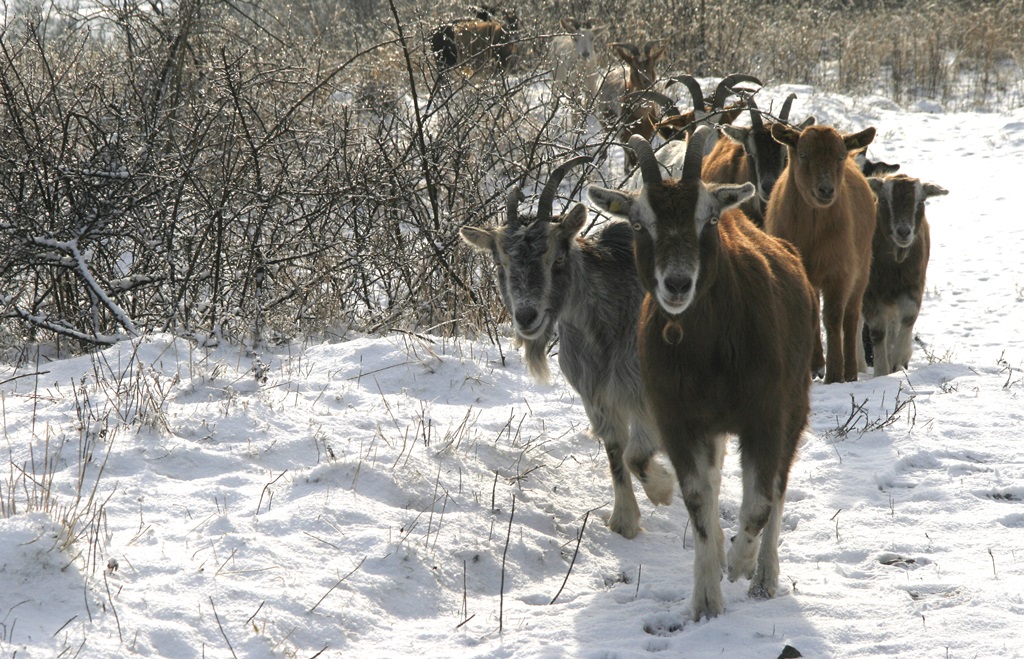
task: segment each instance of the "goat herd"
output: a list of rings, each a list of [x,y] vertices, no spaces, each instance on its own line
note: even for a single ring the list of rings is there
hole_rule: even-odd
[[[508,193],[505,223],[495,228],[463,227],[459,234],[471,246],[494,257],[501,294],[534,377],[547,379],[547,349],[557,332],[560,370],[581,398],[593,430],[606,448],[615,493],[609,528],[630,539],[640,532],[640,513],[630,477],[636,475],[652,503],[669,504],[674,488],[671,473],[652,457],[661,448],[673,465],[696,537],[692,619],[713,618],[723,611],[721,576],[750,579],[749,596],[773,597],[779,583],[778,540],[789,471],[810,410],[809,389],[815,375],[830,383],[856,380],[867,367],[864,343],[873,347],[875,376],[907,367],[912,351],[912,332],[922,301],[930,243],[924,201],[947,190],[894,171],[899,167],[868,161],[863,154],[876,135],[874,127],[847,134],[809,119],[794,125],[788,120],[794,95],[786,99],[777,117],[759,109],[748,86],[762,84],[750,75],[727,76],[708,101],[692,76],[673,77],[689,89],[695,108],[681,113],[666,96],[651,89],[662,50],[656,45],[611,44],[624,63],[614,94],[607,93],[615,76],[592,69],[595,25],[568,18],[560,23],[570,34],[555,39],[552,85],[568,84],[593,98],[602,121],[613,120],[642,178],[621,190],[590,186],[587,196],[601,210],[616,217],[590,236],[578,235],[589,219],[586,206],[578,203],[562,216],[553,215],[553,198],[567,171],[591,159],[579,156],[555,168],[542,191],[535,216],[522,217],[517,208],[525,198],[517,186]],[[718,504],[726,435],[737,435],[744,483],[738,531],[727,553]],[[439,61],[453,66],[473,44],[464,28],[452,24],[433,41]],[[745,112],[751,117],[749,127],[730,125]],[[481,37],[491,44],[510,45],[492,34]],[[827,351],[822,349],[820,319],[824,320]],[[656,154],[650,142],[658,136],[664,143]],[[513,51],[494,56],[507,63]]]

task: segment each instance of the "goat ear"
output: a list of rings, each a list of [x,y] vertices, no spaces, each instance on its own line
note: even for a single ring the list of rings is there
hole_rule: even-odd
[[[633,53],[622,44],[617,43],[609,44],[609,45],[621,59],[630,64],[632,64],[635,60]]]
[[[574,206],[561,220],[559,224],[561,232],[568,238],[574,237],[582,228],[587,219],[588,215],[587,207],[584,204],[580,203]]]
[[[561,18],[560,23],[561,27],[566,30],[571,32],[575,32],[578,28],[578,24],[575,18]]]
[[[756,189],[753,183],[748,182],[743,184],[712,184],[708,185],[708,191],[716,200],[720,207],[720,211],[724,211],[737,206],[754,196]]]
[[[645,49],[648,59],[653,62],[658,60],[665,54],[665,48],[657,46],[657,42],[653,41],[645,43]]]
[[[622,191],[594,186],[588,187],[588,196],[591,201],[601,209],[609,213],[622,216],[629,216],[631,212],[634,199],[634,197]]]
[[[495,238],[493,232],[486,229],[470,226],[463,226],[459,232],[460,236],[469,246],[478,251],[485,252],[491,252],[495,244]]]
[[[772,124],[770,131],[773,138],[778,142],[784,145],[795,148],[798,141],[801,135],[802,131],[777,122]]]
[[[948,194],[949,191],[935,184],[926,182],[922,184],[922,186],[926,199],[935,196],[943,196]]]
[[[873,127],[869,127],[857,133],[844,135],[843,140],[847,149],[852,151],[857,149],[866,148],[874,139],[877,130]]]
[[[743,146],[747,137],[750,133],[750,127],[736,126],[725,124],[721,126],[722,132],[729,138]]]
[[[881,198],[883,192],[884,186],[884,182],[881,178],[870,176],[866,179],[870,187],[876,198]]]

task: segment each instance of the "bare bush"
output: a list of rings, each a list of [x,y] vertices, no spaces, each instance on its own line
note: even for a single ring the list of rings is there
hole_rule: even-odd
[[[461,246],[455,230],[500,211],[507,186],[535,187],[555,162],[582,151],[601,156],[614,138],[591,120],[568,131],[569,101],[549,94],[546,46],[561,16],[611,17],[607,41],[661,39],[667,49],[665,71],[715,75],[744,70],[769,81],[813,84],[825,90],[884,93],[905,104],[928,98],[948,105],[992,108],[1021,103],[1021,10],[1006,4],[943,1],[890,3],[819,0],[795,3],[686,0],[657,0],[640,8],[626,0],[515,3],[521,20],[518,66],[508,73],[456,70],[439,78],[429,46],[431,33],[445,21],[472,14],[468,6],[449,0],[428,7],[410,1],[336,3],[259,1],[226,3],[192,0],[74,4],[26,0],[7,6],[0,50],[0,345],[55,341],[60,348],[84,349],[152,331],[168,331],[204,342],[241,339],[253,345],[306,333],[399,328],[445,333],[493,332],[502,315],[487,268]]]

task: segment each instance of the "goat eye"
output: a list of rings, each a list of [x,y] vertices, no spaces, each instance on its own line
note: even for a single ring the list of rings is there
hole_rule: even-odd
[[[806,161],[807,159],[807,155],[804,153],[800,152],[799,151],[798,156],[801,161]]]
[[[562,265],[565,261],[565,255],[563,254],[559,254],[555,259],[554,263],[556,264],[554,265]]]
[[[632,223],[632,226],[633,230],[638,232],[642,230],[642,225],[638,222],[634,222],[636,223]]]
[[[709,219],[709,223],[712,225],[717,225],[719,221],[720,218],[717,216],[711,216]]]

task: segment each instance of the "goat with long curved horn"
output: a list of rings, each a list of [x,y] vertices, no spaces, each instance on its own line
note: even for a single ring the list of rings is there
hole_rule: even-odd
[[[715,130],[711,127],[706,125],[701,125],[690,138],[688,142],[685,158],[680,180],[685,181],[699,181],[701,178],[701,174],[704,155],[704,145],[706,141],[710,136],[715,134]]]
[[[779,115],[779,119],[783,122],[788,123],[790,111],[793,103],[797,96],[795,93],[791,93],[786,99],[783,104]]]
[[[707,115],[707,107],[703,93],[700,85],[693,76],[686,74],[670,77],[668,84],[680,83],[687,87],[693,102],[693,107],[695,115],[694,119],[700,119]]]
[[[538,208],[537,219],[547,221],[551,220],[554,196],[566,173],[575,166],[592,161],[591,156],[577,156],[566,161],[557,166],[552,172],[541,193],[538,203]]]
[[[690,138],[682,179],[653,186],[646,180],[642,190],[617,190],[592,186],[587,195],[600,210],[628,220],[635,233],[634,256],[640,281],[646,291],[637,327],[639,365],[647,404],[676,473],[686,508],[696,530],[691,615],[694,621],[719,615],[726,608],[720,583],[725,571],[730,581],[750,578],[749,597],[772,597],[779,588],[778,546],[787,480],[808,415],[815,313],[814,297],[798,253],[788,244],[759,230],[736,207],[756,194],[753,183],[707,183],[700,178],[704,143],[713,128],[701,125]],[[727,433],[739,435],[743,482],[736,537],[727,550],[718,503]],[[644,161],[651,161],[648,149],[638,142],[634,146]]]
[[[734,87],[741,82],[749,82],[757,85],[763,88],[763,83],[757,78],[751,75],[734,73],[727,76],[720,81],[711,100],[711,111],[722,110],[726,99],[731,95],[735,93]]]
[[[761,113],[752,95],[746,100],[750,114],[751,125],[754,130],[760,132],[764,131],[765,129]]]
[[[632,485],[637,479],[652,502],[666,506],[673,501],[674,477],[654,456],[659,446],[646,404],[638,363],[637,328],[644,292],[636,272],[633,252],[635,231],[626,221],[609,221],[581,236],[590,214],[584,203],[576,203],[559,216],[538,218],[525,212],[514,227],[462,226],[458,235],[475,250],[487,255],[495,265],[495,280],[529,372],[541,382],[550,379],[549,349],[556,334],[559,342],[558,360],[564,380],[578,392],[594,435],[604,442],[615,499],[606,523],[612,531],[633,539],[641,530],[641,511]],[[573,158],[555,168],[541,195],[540,213],[549,215],[558,184],[570,168],[590,159]],[[510,217],[518,217],[515,210],[520,198],[518,188],[509,192]]]
[[[644,185],[652,185],[661,183],[662,179],[661,175],[660,166],[654,154],[653,149],[648,141],[641,136],[635,135],[629,139],[629,145],[635,153],[642,174]]]
[[[525,196],[519,186],[513,186],[509,191],[506,200],[506,223],[509,225],[515,225],[519,223],[518,208],[518,204],[525,201]]]

